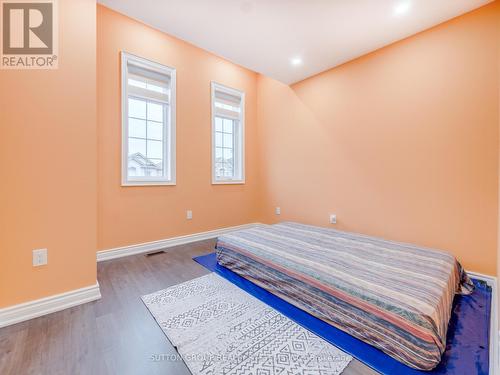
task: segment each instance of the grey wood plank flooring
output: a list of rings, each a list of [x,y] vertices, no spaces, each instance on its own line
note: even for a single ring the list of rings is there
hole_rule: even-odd
[[[7,375],[152,375],[158,374],[189,375],[189,371],[181,360],[171,360],[177,353],[139,298],[143,295],[207,274],[207,270],[193,261],[192,257],[205,254],[213,251],[214,239],[170,248],[165,253],[148,257],[139,255],[98,263],[98,277],[102,296],[101,300],[0,329],[0,374]],[[377,373],[354,359],[345,371],[344,375],[372,375]]]

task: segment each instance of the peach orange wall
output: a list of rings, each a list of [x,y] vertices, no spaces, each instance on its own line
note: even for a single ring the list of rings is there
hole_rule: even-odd
[[[97,177],[96,168],[97,143],[96,138],[96,51],[96,6],[93,0],[59,1],[60,32],[59,37],[59,70],[0,70],[0,167],[2,178],[0,185],[0,307],[19,303],[95,284],[96,278]],[[36,268],[32,267],[32,249],[48,248],[48,265]]]
[[[264,205],[262,215],[263,221],[297,220],[327,227],[329,213],[338,214],[338,228],[449,250],[457,256],[467,269],[494,275],[497,261],[499,97],[498,44],[499,6],[497,2],[491,5],[289,87],[263,76],[258,79],[258,118]],[[274,206],[281,206],[281,217],[274,216]]]
[[[158,31],[102,6],[97,6],[97,85],[98,119],[98,167],[99,193],[98,246],[100,250],[252,222],[257,220],[257,176],[258,172],[256,152],[257,133],[256,92],[257,78],[256,74],[175,38]],[[125,51],[176,68],[177,74],[177,186],[120,187],[121,139],[120,77],[120,51]],[[245,91],[246,99],[246,185],[211,185],[211,151],[210,84],[211,80]],[[193,210],[193,221],[186,220],[187,209]]]
[[[500,21],[497,27],[497,33],[498,37],[497,42],[497,52],[498,74],[498,94],[499,104],[498,102],[499,110],[499,121],[498,125],[500,130]],[[498,217],[497,244],[497,277],[500,270],[500,201],[499,202],[498,213]],[[499,152],[499,169],[498,192],[499,200],[500,200],[500,151]],[[498,289],[497,296],[497,300],[499,304],[500,309],[500,289]],[[499,142],[498,146],[500,150],[500,136],[499,138]],[[498,320],[500,325],[500,314]],[[498,0],[495,2],[500,3]]]

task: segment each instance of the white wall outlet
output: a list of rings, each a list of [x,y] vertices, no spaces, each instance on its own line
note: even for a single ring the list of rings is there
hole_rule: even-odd
[[[280,207],[276,207],[275,209],[275,213],[276,215],[280,215],[281,213],[281,208]]]
[[[330,214],[330,224],[336,224],[337,222],[337,218],[336,214]]]
[[[33,266],[39,266],[46,265],[48,262],[48,258],[47,249],[36,249],[32,251],[33,257]]]
[[[188,220],[192,220],[193,216],[192,210],[187,210],[186,215],[186,219]]]

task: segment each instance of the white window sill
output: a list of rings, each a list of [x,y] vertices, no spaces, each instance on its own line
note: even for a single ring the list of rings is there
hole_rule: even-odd
[[[212,185],[230,185],[245,184],[245,180],[214,180],[213,182],[212,180]]]
[[[176,185],[176,181],[167,181],[163,182],[153,181],[129,181],[127,182],[122,182],[121,186],[123,187],[144,186],[172,186]]]

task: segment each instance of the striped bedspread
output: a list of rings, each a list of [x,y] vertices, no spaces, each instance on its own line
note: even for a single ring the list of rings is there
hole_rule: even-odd
[[[408,366],[422,370],[431,370],[438,364],[445,349],[447,329],[455,293],[470,294],[474,286],[456,259],[448,253],[407,244],[393,242],[357,234],[294,223],[282,223],[274,225],[265,225],[220,236],[217,241],[217,259],[219,263],[294,305],[361,340],[374,346]]]

